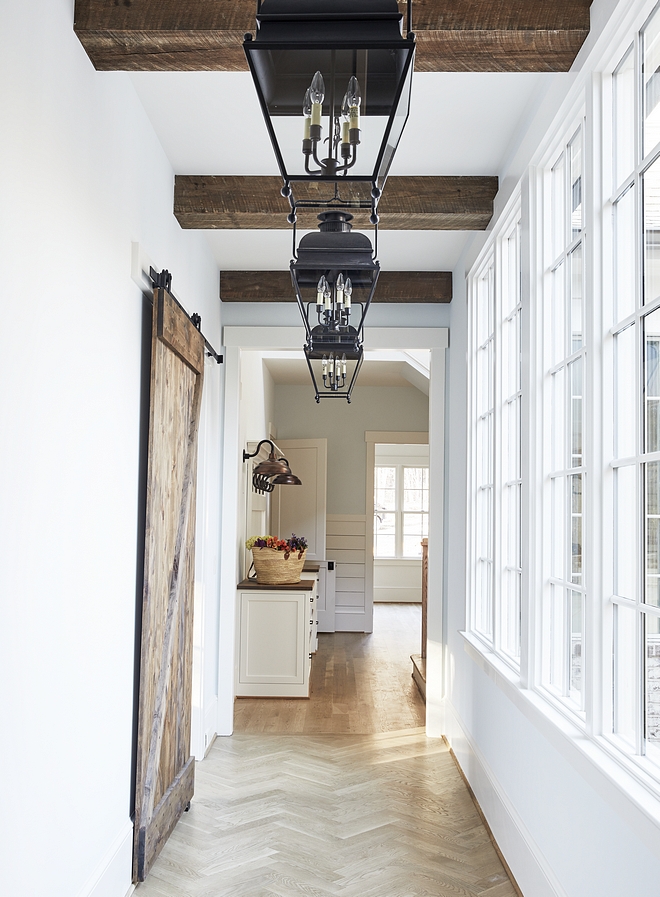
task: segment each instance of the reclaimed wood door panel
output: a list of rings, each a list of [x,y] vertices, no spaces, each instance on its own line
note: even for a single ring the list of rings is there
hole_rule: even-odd
[[[197,444],[203,380],[204,339],[174,299],[162,288],[154,291],[150,395],[149,451],[147,489],[137,749],[133,881],[142,881],[192,796],[194,785],[194,759],[190,756],[195,519]]]

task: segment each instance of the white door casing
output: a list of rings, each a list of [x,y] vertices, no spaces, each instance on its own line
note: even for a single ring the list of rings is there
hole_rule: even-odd
[[[218,734],[232,734],[233,724],[236,612],[236,589],[240,551],[237,513],[238,485],[241,472],[239,414],[241,350],[298,350],[304,343],[303,327],[261,327],[233,326],[223,328],[223,343],[225,347],[225,384],[223,468],[220,621],[220,644],[218,674]],[[443,657],[442,607],[443,599],[444,510],[444,475],[445,359],[449,333],[446,327],[427,328],[373,327],[367,330],[367,348],[392,350],[427,349],[431,350],[429,404],[430,483],[428,644],[427,673],[427,734],[434,736],[442,735]]]

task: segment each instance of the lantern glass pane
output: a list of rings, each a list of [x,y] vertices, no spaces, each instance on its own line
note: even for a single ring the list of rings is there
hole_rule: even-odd
[[[257,40],[246,47],[262,108],[269,129],[283,177],[290,179],[317,179],[324,159],[332,156],[340,167],[336,177],[326,168],[323,176],[341,182],[344,177],[371,181],[377,179],[382,186],[408,116],[412,71],[412,46],[399,49],[345,49],[315,48],[275,49],[259,48]],[[303,99],[317,70],[322,73],[325,90],[321,111],[321,137],[317,144],[316,157],[303,155],[302,144],[304,134]],[[359,110],[359,144],[352,146],[348,159],[342,158],[342,103],[351,77],[357,77],[361,95]],[[341,167],[347,162],[351,164],[344,172]]]

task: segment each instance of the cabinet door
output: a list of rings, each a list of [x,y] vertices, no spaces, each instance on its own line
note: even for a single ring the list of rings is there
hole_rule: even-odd
[[[241,593],[239,681],[245,684],[258,683],[301,684],[305,682],[305,664],[307,660],[307,631],[309,623],[309,592],[267,592],[250,591]]]
[[[288,486],[276,487],[271,497],[271,533],[282,538],[289,538],[292,533],[306,537],[308,542],[307,560],[325,560],[326,530],[327,439],[316,439],[278,440],[277,445],[286,457],[294,474],[302,480],[302,486]]]

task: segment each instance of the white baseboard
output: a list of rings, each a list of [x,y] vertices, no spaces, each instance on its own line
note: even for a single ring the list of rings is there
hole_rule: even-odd
[[[215,695],[208,703],[206,707],[197,709],[193,706],[191,741],[191,752],[197,761],[204,759],[215,737],[217,729],[218,705],[218,699]]]
[[[132,821],[128,820],[83,886],[78,892],[77,897],[129,897],[135,889],[132,879],[133,825]]]
[[[450,702],[445,700],[445,716],[446,736],[487,820],[499,848],[525,897],[567,897],[566,893],[537,844],[499,783]]]
[[[215,739],[217,730],[218,703],[217,696],[214,696],[212,700],[209,704],[206,710],[204,720],[204,737],[205,741],[204,756],[207,755]]]

